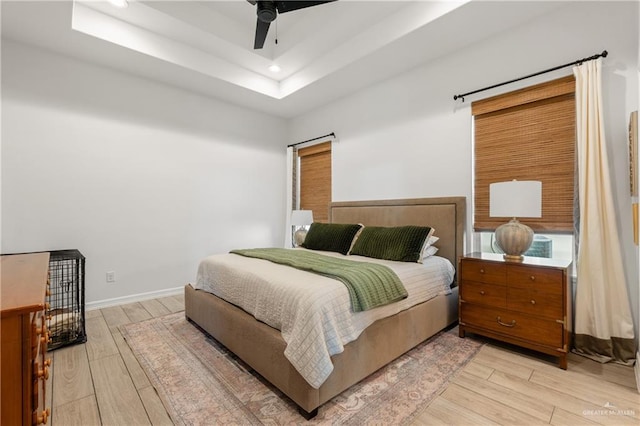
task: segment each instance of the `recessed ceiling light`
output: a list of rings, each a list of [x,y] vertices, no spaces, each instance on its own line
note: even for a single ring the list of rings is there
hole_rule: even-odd
[[[274,64],[273,64],[269,66],[269,70],[272,72],[276,73],[281,71],[281,69],[278,65]]]
[[[110,3],[114,6],[120,8],[127,8],[128,6],[128,1],[126,0],[109,0]]]

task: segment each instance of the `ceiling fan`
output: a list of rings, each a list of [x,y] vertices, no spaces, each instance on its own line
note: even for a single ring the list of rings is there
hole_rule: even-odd
[[[263,48],[264,44],[271,22],[275,20],[278,13],[284,13],[310,7],[334,1],[337,0],[313,1],[274,1],[246,0],[253,5],[256,5],[257,21],[254,45],[254,49],[259,49]]]

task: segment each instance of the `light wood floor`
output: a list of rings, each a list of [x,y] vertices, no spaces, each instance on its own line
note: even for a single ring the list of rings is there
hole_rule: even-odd
[[[512,347],[489,342],[452,382],[418,417],[413,425],[474,425],[478,424],[527,425],[549,424],[558,425],[598,424],[611,425],[640,424],[640,396],[636,388],[633,368],[612,364],[602,365],[578,356],[570,355],[568,371],[558,369],[550,359]],[[184,310],[183,296],[172,296],[147,301],[86,312],[87,343],[59,349],[52,352],[53,367],[47,392],[52,413],[49,424],[57,426],[68,425],[172,425],[157,395],[120,333],[118,326]]]
[[[564,425],[640,425],[640,396],[636,386],[634,368],[611,363],[602,364],[574,354],[569,355],[568,370],[557,368],[554,358],[490,340],[451,382],[448,386],[421,414],[414,425],[537,425],[541,424]]]

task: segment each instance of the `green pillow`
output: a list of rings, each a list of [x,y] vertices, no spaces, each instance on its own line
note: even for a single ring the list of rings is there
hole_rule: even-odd
[[[350,254],[395,261],[410,262],[421,262],[425,243],[433,232],[433,229],[429,227],[413,226],[389,227],[371,227],[367,226],[361,232],[351,250]]]
[[[359,224],[337,224],[319,223],[312,223],[304,241],[301,246],[308,249],[315,250],[338,252],[346,255],[351,247],[354,238],[363,226]]]

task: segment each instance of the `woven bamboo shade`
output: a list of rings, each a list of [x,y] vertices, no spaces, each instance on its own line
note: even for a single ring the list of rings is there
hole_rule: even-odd
[[[573,227],[574,174],[575,154],[575,84],[573,75],[472,103],[475,132],[475,159],[474,230],[479,231],[491,231],[506,222],[504,218],[489,218],[489,187],[490,183],[514,180],[542,180],[542,218],[523,218],[522,221],[536,231],[555,232],[571,232]]]
[[[315,222],[328,222],[328,212],[331,199],[331,142],[325,142],[297,150],[300,161],[300,210],[313,210],[313,217]]]

